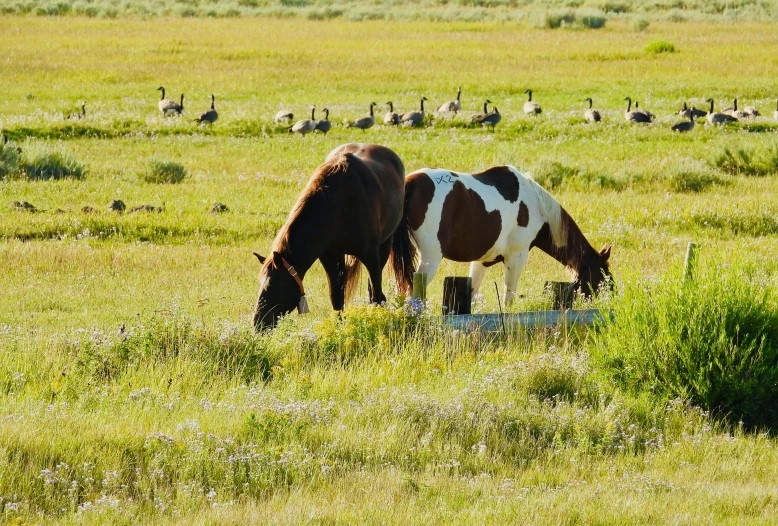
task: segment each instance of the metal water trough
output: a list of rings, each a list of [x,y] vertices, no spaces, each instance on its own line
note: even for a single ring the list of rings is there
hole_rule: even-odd
[[[470,331],[498,332],[504,330],[508,332],[554,326],[592,326],[612,318],[612,314],[608,312],[604,313],[597,309],[564,310],[532,311],[528,312],[497,314],[489,313],[485,314],[451,315],[443,316],[443,324],[454,329]]]
[[[469,331],[496,332],[494,331],[515,332],[520,329],[528,329],[558,326],[592,326],[612,318],[612,312],[601,313],[599,309],[571,309],[573,301],[573,284],[565,282],[546,282],[546,289],[552,292],[555,310],[506,313],[471,314],[470,309],[472,293],[472,284],[470,278],[446,277],[444,281],[443,316],[443,324],[454,329]],[[416,273],[414,277],[413,297],[426,299],[426,274]]]

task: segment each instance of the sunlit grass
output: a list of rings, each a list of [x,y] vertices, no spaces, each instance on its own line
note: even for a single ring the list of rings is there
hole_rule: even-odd
[[[596,4],[609,18],[601,29],[529,29],[536,22],[522,16],[507,22],[308,21],[304,18],[372,18],[378,7],[286,6],[297,18],[182,18],[178,8],[202,11],[205,4],[127,3],[134,16],[95,1],[93,18],[0,17],[0,128],[23,153],[2,157],[0,191],[0,411],[0,508],[3,520],[91,523],[368,523],[569,523],[769,523],[775,515],[776,440],[724,419],[708,385],[690,381],[696,371],[673,368],[673,357],[697,355],[684,335],[691,314],[717,330],[723,316],[748,312],[748,297],[768,286],[758,314],[772,320],[778,228],[774,154],[778,124],[767,117],[721,129],[700,125],[687,135],[670,132],[682,102],[701,107],[710,96],[723,108],[735,97],[771,116],[778,70],[774,24],[667,23],[662,18],[725,17],[707,4],[688,3],[688,10],[640,12],[651,25],[634,24],[631,2]],[[554,329],[504,338],[442,331],[438,323],[443,275],[466,275],[467,264],[446,262],[429,288],[429,312],[409,317],[387,274],[388,307],[366,306],[366,278],[343,318],[331,316],[324,274],[316,264],[305,278],[312,313],[304,318],[292,315],[272,334],[254,334],[249,323],[258,288],[255,251],[264,254],[311,173],[332,148],[349,141],[381,142],[399,153],[408,172],[427,165],[473,172],[495,164],[513,164],[535,176],[558,197],[597,249],[612,242],[615,293],[592,304],[617,311],[621,324],[598,334]],[[365,114],[366,103],[392,100],[400,111],[417,107],[422,94],[435,106],[454,97],[461,84],[464,108],[457,117],[435,117],[424,130],[376,126],[365,133],[337,125]],[[512,310],[548,308],[544,281],[569,279],[561,265],[533,251]],[[85,169],[81,178],[26,180],[18,169],[37,150],[65,151]],[[271,121],[280,108],[304,116],[311,104],[330,108],[334,127],[327,136],[296,137]],[[689,241],[700,242],[704,283],[682,304],[674,277]],[[420,5],[405,16],[423,18],[444,8],[448,17],[500,18],[511,7]],[[499,107],[504,119],[494,132],[467,125],[487,97]],[[622,116],[628,94],[659,116],[652,126],[629,126]],[[490,269],[475,310],[495,312],[502,267]],[[156,106],[161,84],[171,98],[186,93],[184,118],[163,118]],[[154,161],[165,161],[187,175],[175,184],[144,181]],[[220,119],[210,128],[191,121],[208,106],[214,92]],[[529,87],[544,111],[532,120],[521,111]],[[644,46],[657,39],[674,43],[676,53],[645,53]],[[604,122],[588,126],[582,116],[590,95]],[[62,118],[87,100],[87,117],[76,121]],[[728,329],[704,332],[726,337],[731,347],[739,342]],[[651,337],[668,319],[676,322],[661,339]],[[142,204],[164,209],[160,213],[129,212]],[[759,269],[754,281],[741,280],[744,268]],[[128,207],[123,214],[108,209],[116,198]],[[210,213],[215,202],[227,204],[228,213]],[[33,203],[36,213],[14,206],[13,201]],[[240,14],[264,9],[244,2]]]

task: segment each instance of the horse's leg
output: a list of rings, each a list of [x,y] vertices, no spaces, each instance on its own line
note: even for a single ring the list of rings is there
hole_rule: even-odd
[[[521,273],[526,264],[528,259],[529,251],[527,250],[510,255],[505,261],[504,276],[504,291],[506,306],[512,304],[516,291],[517,283]]]
[[[487,268],[483,263],[477,261],[471,262],[470,270],[469,274],[472,280],[473,295],[478,294],[480,286],[485,276]]]
[[[345,273],[345,256],[341,254],[336,255],[327,253],[322,255],[319,259],[325,271],[329,285],[330,293],[330,297],[333,309],[337,311],[343,311],[345,299],[345,284],[343,280]]]
[[[390,253],[392,244],[392,239],[390,238],[389,240],[379,247],[379,258],[380,270],[382,274],[384,268],[389,258]],[[368,282],[368,293],[372,303],[373,293],[373,289],[372,284],[370,279]]]
[[[381,304],[387,301],[383,293],[381,281],[383,268],[380,248],[377,248],[362,255],[359,259],[368,270],[369,280],[368,286],[369,292],[369,299],[371,304]]]

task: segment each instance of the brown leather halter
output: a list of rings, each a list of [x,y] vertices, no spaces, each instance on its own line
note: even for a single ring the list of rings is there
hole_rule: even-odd
[[[295,268],[287,262],[285,258],[282,255],[281,258],[282,262],[285,268],[294,279],[297,283],[301,294],[301,297],[305,297],[305,292],[302,280],[299,276]]]

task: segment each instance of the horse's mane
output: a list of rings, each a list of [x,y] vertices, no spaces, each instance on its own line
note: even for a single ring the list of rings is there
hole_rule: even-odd
[[[350,154],[339,153],[329,158],[317,168],[301,194],[298,198],[288,216],[284,225],[275,238],[272,249],[282,253],[288,248],[289,244],[290,227],[301,214],[306,206],[314,199],[321,198],[327,199],[327,179],[336,174],[347,171],[349,167]]]
[[[562,207],[556,199],[528,174],[522,174],[526,179],[537,194],[541,213],[545,218],[549,225],[553,242],[556,247],[564,247],[567,243],[567,222],[563,219]]]

